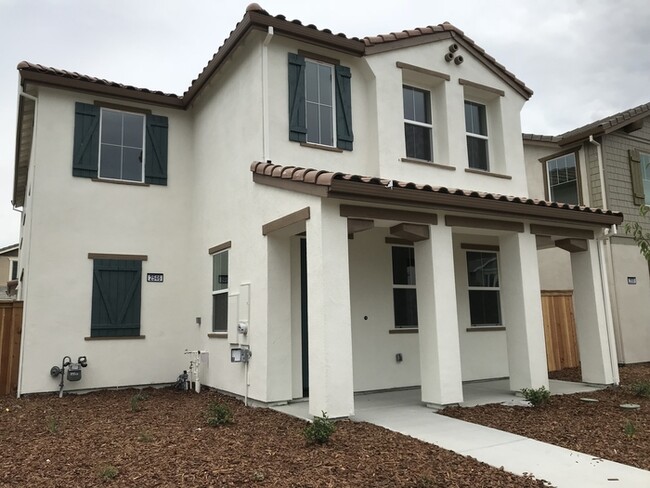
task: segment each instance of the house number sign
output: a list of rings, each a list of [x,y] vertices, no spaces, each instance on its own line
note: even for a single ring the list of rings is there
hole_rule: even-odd
[[[147,282],[160,283],[164,282],[164,274],[162,273],[147,273]]]

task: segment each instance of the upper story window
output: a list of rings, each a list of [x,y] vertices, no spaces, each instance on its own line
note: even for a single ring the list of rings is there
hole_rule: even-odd
[[[574,152],[546,161],[546,173],[548,188],[548,196],[551,201],[573,204],[579,204],[579,195],[578,174],[576,157],[576,153]]]
[[[223,332],[227,331],[228,310],[228,295],[229,279],[228,262],[229,250],[224,250],[213,255],[213,284],[212,288],[213,302],[213,321],[212,330],[215,332]]]
[[[432,132],[430,92],[425,90],[405,85],[403,85],[404,120],[406,148],[406,157],[429,161],[433,161]]]
[[[486,171],[489,171],[488,131],[486,111],[486,106],[479,103],[465,100],[465,116],[468,157],[469,167]]]
[[[9,260],[10,263],[9,278],[10,282],[12,280],[17,280],[18,278],[18,260],[12,259]]]
[[[353,150],[353,143],[351,97],[351,73],[349,68],[342,66],[335,60],[328,62],[309,58],[289,52],[288,59],[289,119],[289,139],[293,141],[344,150]]]
[[[99,177],[113,179],[141,182],[144,181],[144,149],[145,117],[141,114],[124,112],[102,108],[100,120],[100,131],[101,137],[99,163]]]
[[[75,121],[73,155],[73,176],[114,181],[160,185],[167,185],[168,131],[168,121],[167,117],[133,111],[104,108],[99,106],[77,102],[75,106]]]
[[[501,325],[500,294],[498,259],[496,252],[473,251],[467,251],[466,257],[467,261],[468,284],[471,326],[492,326]]]
[[[334,91],[334,66],[323,63],[309,60],[305,60],[305,89],[307,142],[329,146],[334,146],[335,120]]]

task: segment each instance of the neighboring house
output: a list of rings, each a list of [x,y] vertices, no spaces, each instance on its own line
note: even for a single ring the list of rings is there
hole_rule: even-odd
[[[13,300],[15,297],[14,292],[10,290],[9,283],[17,280],[19,276],[18,267],[18,255],[19,245],[15,244],[1,248],[0,249],[0,300]]]
[[[542,238],[572,241],[571,270],[585,292],[575,297],[578,334],[590,359],[582,364],[585,381],[607,384],[617,381],[617,362],[611,360],[595,237],[623,218],[617,213],[508,196],[528,194],[519,113],[532,91],[455,27],[448,23],[360,40],[269,15],[254,3],[183,97],[124,85],[25,62],[18,64],[21,85],[14,204],[24,209],[21,297],[25,300],[20,393],[56,390],[48,370],[64,356],[87,355],[89,365],[76,389],[171,382],[187,365],[184,349],[209,351],[209,364],[202,369],[204,384],[269,404],[309,396],[310,413],[342,417],[354,413],[354,392],[422,385],[422,402],[440,406],[463,401],[462,381],[509,377],[511,390],[548,385],[537,260],[537,241]],[[232,363],[242,349],[251,351],[250,363]]]
[[[626,222],[640,222],[646,231],[650,231],[650,220],[639,216],[640,205],[650,204],[650,103],[605,118],[557,136],[523,135],[530,192],[532,197],[615,210],[623,213]],[[620,225],[605,236],[601,258],[606,261],[612,307],[611,316],[616,337],[618,360],[622,363],[650,362],[650,314],[646,313],[642,305],[650,301],[650,276],[648,264],[631,238]],[[556,250],[540,251],[540,274],[542,290],[577,290],[581,282],[574,279],[566,271],[568,264],[566,257]]]

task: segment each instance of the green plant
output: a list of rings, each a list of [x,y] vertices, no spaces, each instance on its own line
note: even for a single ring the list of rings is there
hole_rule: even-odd
[[[233,415],[231,410],[229,406],[223,403],[211,402],[208,408],[208,415],[207,422],[210,426],[215,427],[217,426],[231,423],[233,420]]]
[[[641,254],[650,262],[650,232],[644,232],[642,225],[637,222],[629,222],[625,224],[624,229],[626,234],[631,235],[634,241],[639,248]],[[642,205],[639,210],[639,216],[646,219],[650,210],[650,206],[646,205]]]
[[[632,437],[634,436],[636,432],[636,428],[632,422],[628,420],[625,425],[624,428],[624,432],[628,437]]]
[[[148,443],[153,441],[153,437],[150,433],[146,432],[141,432],[138,437],[138,441]]]
[[[631,387],[632,391],[636,396],[641,397],[650,398],[650,381],[644,380],[645,381],[640,381],[632,384]]]
[[[263,472],[259,471],[254,471],[251,477],[253,481],[263,481],[265,478],[265,476]]]
[[[56,418],[52,417],[48,417],[46,423],[47,421],[47,428],[50,433],[55,434],[58,432],[59,428],[58,420]]]
[[[525,399],[534,407],[539,407],[543,406],[549,402],[550,396],[550,391],[543,386],[537,389],[533,388],[523,388],[521,392]]]
[[[137,393],[130,398],[130,407],[132,412],[136,412],[140,411],[142,407],[141,407],[140,403],[148,398],[145,395],[141,393]]]
[[[304,435],[309,443],[323,444],[328,442],[335,429],[335,425],[333,421],[327,417],[326,411],[322,411],[322,417],[314,417],[313,422],[306,426],[304,430]]]
[[[102,481],[108,481],[113,479],[117,477],[119,473],[119,469],[111,465],[107,465],[100,468],[98,475]]]

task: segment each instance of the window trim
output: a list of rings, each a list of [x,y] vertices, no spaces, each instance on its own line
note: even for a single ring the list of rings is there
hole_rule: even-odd
[[[391,256],[391,290],[393,297],[392,301],[393,305],[393,328],[390,330],[412,330],[417,331],[419,328],[419,317],[416,318],[418,323],[407,325],[397,325],[395,322],[395,306],[394,289],[412,289],[416,291],[416,316],[417,314],[417,272],[415,276],[415,284],[396,284],[393,272],[394,263],[393,262],[394,257],[393,252],[393,248],[404,248],[413,250],[414,266],[415,269],[415,263],[414,246],[405,244],[391,244],[390,248]]]
[[[574,154],[576,169],[576,182],[578,201],[578,205],[583,205],[583,197],[581,179],[579,148],[572,148],[572,149],[551,155],[545,158],[540,160],[544,166],[544,184],[545,198],[549,201],[554,201],[551,196],[551,190],[548,171],[549,173],[548,163],[555,160],[573,153]],[[567,201],[562,203],[568,203]]]
[[[501,299],[501,275],[502,275],[500,267],[500,251],[498,250],[485,249],[486,246],[481,246],[471,247],[471,244],[465,247],[461,246],[465,251],[466,277],[466,281],[468,296],[469,318],[471,328],[488,328],[492,329],[504,327],[503,321]],[[497,275],[499,286],[495,287],[477,286],[469,284],[469,275],[470,271],[467,263],[469,253],[492,254],[495,256],[497,263]],[[470,291],[496,291],[498,299],[497,303],[498,307],[499,323],[494,323],[476,324],[472,323],[471,314],[471,298]]]
[[[228,297],[230,281],[230,258],[229,254],[230,250],[230,246],[210,254],[212,261],[212,305],[212,320],[211,333],[213,334],[228,333]],[[228,272],[227,276],[228,282],[226,287],[215,291],[214,280],[215,276],[214,275],[215,270],[214,267],[215,259],[222,254],[226,254],[226,261]],[[217,329],[214,296],[224,294],[226,297],[226,321],[223,329]]]
[[[467,152],[468,161],[467,159],[468,168],[486,172],[491,172],[490,140],[489,139],[489,128],[490,124],[488,107],[485,102],[475,100],[470,97],[465,96],[463,107],[465,109],[466,104],[469,103],[483,108],[485,116],[485,130],[487,135],[484,135],[467,131],[467,120],[465,116],[465,129]],[[486,144],[486,153],[487,159],[486,164],[486,168],[475,167],[471,166],[471,162],[469,158],[469,146],[466,139],[471,137],[477,139],[484,140]]]
[[[147,125],[147,114],[142,112],[132,111],[104,106],[98,105],[100,109],[99,120],[99,144],[97,166],[97,179],[100,180],[115,182],[123,182],[135,184],[145,184],[146,171],[145,170],[146,161]],[[102,146],[105,144],[102,140],[102,135],[104,120],[104,115],[105,111],[117,113],[124,115],[125,114],[136,115],[142,119],[142,141],[140,162],[141,164],[141,176],[140,180],[133,180],[122,178],[113,178],[101,176],[102,166]],[[115,147],[119,147],[123,150],[125,147],[134,148],[130,146],[125,146],[123,143],[118,146],[114,144],[106,144]],[[123,161],[122,159],[120,169],[122,170]]]
[[[432,163],[435,161],[434,144],[433,113],[431,90],[419,87],[411,83],[402,83],[402,100],[404,97],[404,89],[407,88],[415,91],[422,92],[425,96],[425,107],[426,109],[428,104],[428,114],[430,121],[428,124],[411,119],[407,119],[405,112],[403,115],[404,126],[411,125],[427,128],[429,137],[429,150],[431,157],[430,159],[423,159],[408,155],[408,146],[406,143],[406,134],[405,137],[405,149],[404,153],[406,158],[423,162]],[[405,107],[403,105],[403,111],[405,111]]]

